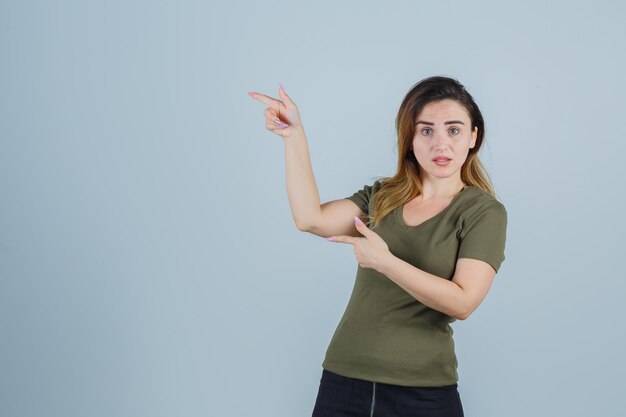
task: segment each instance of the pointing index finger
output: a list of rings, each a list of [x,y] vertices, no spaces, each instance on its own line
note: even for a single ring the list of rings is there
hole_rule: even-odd
[[[283,104],[282,101],[273,98],[266,95],[254,92],[248,92],[249,95],[253,98],[264,103],[273,108],[276,110],[280,110],[281,105]]]
[[[334,236],[327,238],[326,239],[332,242],[343,243],[350,244],[354,244],[355,239],[358,239],[356,238],[351,236],[347,236],[341,235],[343,236]]]

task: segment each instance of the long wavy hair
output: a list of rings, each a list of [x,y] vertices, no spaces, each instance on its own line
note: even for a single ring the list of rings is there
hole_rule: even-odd
[[[415,123],[416,119],[426,104],[447,99],[455,100],[465,108],[471,121],[471,131],[478,127],[477,137],[474,148],[470,148],[466,160],[461,169],[461,179],[464,183],[479,187],[495,198],[496,195],[488,175],[478,157],[478,153],[483,143],[485,131],[483,116],[473,98],[461,83],[452,78],[441,76],[433,76],[422,80],[413,86],[403,99],[396,117],[396,125],[398,156],[397,172],[394,176],[380,178],[381,183],[378,191],[374,194],[372,208],[366,221],[375,228],[384,217],[398,207],[403,205],[421,194],[423,186],[419,176],[420,167],[411,148],[416,128]]]

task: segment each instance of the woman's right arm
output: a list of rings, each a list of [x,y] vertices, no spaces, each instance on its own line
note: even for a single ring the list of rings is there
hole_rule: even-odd
[[[356,229],[353,217],[363,215],[360,208],[353,202],[347,199],[332,200],[321,205],[319,193],[314,177],[304,129],[298,129],[294,134],[284,138],[287,192],[293,219],[298,229],[323,237],[339,235],[362,236]]]
[[[279,92],[283,101],[277,100],[262,94],[250,92],[250,96],[270,106],[265,111],[266,128],[281,137],[284,142],[286,170],[286,182],[288,198],[294,222],[299,230],[309,232],[316,235],[324,237],[339,235],[361,236],[354,224],[353,216],[359,216],[363,214],[358,206],[350,200],[344,199],[335,200],[320,204],[320,197],[314,177],[306,136],[302,125],[297,107],[291,98],[281,88]]]

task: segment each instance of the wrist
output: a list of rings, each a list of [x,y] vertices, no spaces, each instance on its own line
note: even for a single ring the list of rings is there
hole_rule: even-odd
[[[381,260],[377,269],[380,274],[386,275],[392,269],[394,264],[398,258],[389,251],[385,254],[385,255]]]
[[[295,126],[290,126],[290,133],[287,135],[281,137],[285,140],[294,140],[294,138],[304,138],[305,134],[304,129],[302,125],[299,125]]]

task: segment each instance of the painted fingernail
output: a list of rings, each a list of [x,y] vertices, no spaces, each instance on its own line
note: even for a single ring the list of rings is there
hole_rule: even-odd
[[[280,88],[284,91],[285,90],[282,84],[282,83],[279,82],[279,84]]]
[[[361,221],[359,217],[355,216],[354,219],[357,224],[363,224],[363,222]]]
[[[329,237],[325,239],[329,241],[334,241],[334,238],[333,237]]]
[[[276,124],[280,127],[285,127],[289,126],[289,125],[285,123],[278,119],[274,119],[275,124]]]

